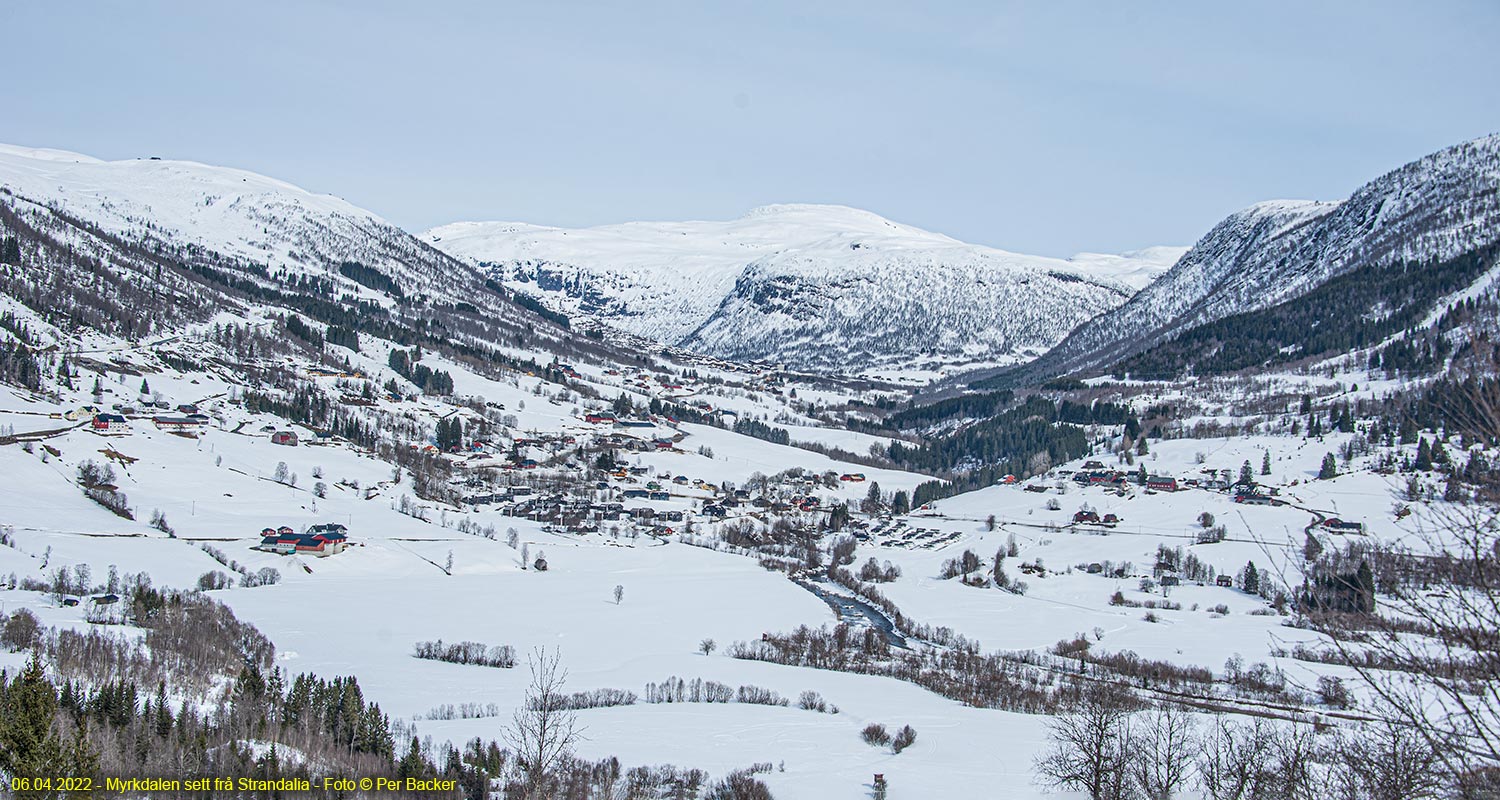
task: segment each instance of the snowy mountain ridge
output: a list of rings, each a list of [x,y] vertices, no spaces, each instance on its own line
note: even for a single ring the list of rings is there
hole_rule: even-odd
[[[1169,271],[1124,304],[1078,328],[1049,353],[1024,369],[1025,379],[1100,368],[1196,326],[1236,314],[1263,309],[1304,294],[1330,279],[1365,265],[1401,260],[1424,261],[1448,259],[1500,239],[1500,134],[1496,134],[1456,145],[1418,159],[1365,184],[1343,202],[1269,201],[1236,212],[1215,226]]]
[[[461,343],[487,358],[530,357],[542,348],[552,357],[574,359],[586,351],[629,362],[639,357],[640,347],[628,351],[578,335],[515,303],[507,291],[487,286],[480,271],[431,247],[383,218],[344,200],[243,170],[155,158],[106,161],[63,151],[0,145],[0,227],[19,238],[22,260],[32,265],[27,272],[0,276],[0,289],[27,304],[47,303],[112,334],[132,339],[170,331],[226,313],[242,317],[296,312],[323,323]]]
[[[288,183],[248,171],[184,161],[145,159],[105,161],[74,153],[0,144],[0,184],[8,194],[94,224],[106,233],[133,240],[142,236],[204,248],[229,256],[298,273],[324,274],[344,262],[356,262],[385,271],[413,290],[440,291],[473,279],[469,270],[376,215],[334,196],[313,193]]]
[[[555,310],[609,324],[635,334],[726,359],[782,361],[798,368],[854,372],[892,364],[1011,363],[1035,357],[1081,321],[1119,304],[1177,259],[1179,248],[1153,248],[1122,256],[1083,254],[1072,260],[1023,255],[966,243],[845,206],[786,204],[759,207],[731,221],[635,222],[573,230],[508,222],[460,222],[428,230],[421,237],[442,250],[484,268],[507,287],[536,296]]]

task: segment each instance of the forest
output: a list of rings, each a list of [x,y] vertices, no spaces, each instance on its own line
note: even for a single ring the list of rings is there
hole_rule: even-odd
[[[1491,245],[1448,260],[1429,262],[1396,261],[1364,266],[1329,280],[1304,295],[1262,310],[1231,316],[1185,331],[1173,339],[1118,362],[1111,370],[1116,377],[1130,376],[1141,380],[1172,380],[1189,371],[1202,375],[1222,374],[1248,368],[1286,363],[1321,354],[1340,353],[1377,344],[1389,336],[1417,325],[1435,302],[1467,286],[1495,264],[1500,248]]]

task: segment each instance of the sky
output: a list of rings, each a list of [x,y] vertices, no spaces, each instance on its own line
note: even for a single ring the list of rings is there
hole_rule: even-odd
[[[1445,146],[1500,130],[1500,3],[1488,0],[1213,3],[1153,2],[651,2],[114,2],[6,0],[0,7],[6,77],[0,84],[0,142],[72,150],[107,159],[159,156],[249,169],[344,198],[413,231],[457,220],[507,220],[573,227],[637,220],[732,219],[759,205],[787,202],[835,203],[864,208],[901,222],[1012,251],[1059,256],[1193,243],[1227,213],[1264,199],[1341,199],[1367,180]]]

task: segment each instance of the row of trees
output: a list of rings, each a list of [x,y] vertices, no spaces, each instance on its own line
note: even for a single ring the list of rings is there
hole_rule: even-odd
[[[1227,716],[1214,717],[1204,727],[1185,709],[1171,704],[1147,708],[1123,687],[1101,683],[1085,688],[1074,710],[1049,723],[1049,745],[1034,763],[1040,779],[1052,785],[1082,792],[1094,800],[1168,800],[1194,787],[1210,800],[1247,800],[1251,798],[1326,798],[1330,800],[1418,800],[1439,797],[1451,789],[1456,797],[1489,797],[1472,772],[1445,773],[1439,752],[1413,728],[1387,722],[1322,732],[1305,723],[1281,723],[1255,716],[1243,721]]]

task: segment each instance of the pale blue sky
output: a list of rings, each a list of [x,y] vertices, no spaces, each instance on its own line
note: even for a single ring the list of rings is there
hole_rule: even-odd
[[[829,202],[864,207],[893,219],[1007,249],[1056,255],[1192,242],[1226,213],[1265,198],[1341,198],[1364,181],[1438,148],[1500,129],[1500,4],[1491,0],[1418,2],[1110,2],[1078,3],[685,2],[393,3],[361,2],[0,2],[5,78],[0,81],[0,142],[76,150],[109,159],[157,155],[247,168],[346,198],[412,230],[459,219],[500,219],[583,226],[634,219],[724,219],[772,202]]]

